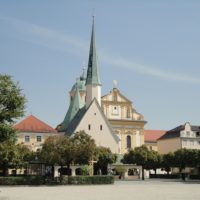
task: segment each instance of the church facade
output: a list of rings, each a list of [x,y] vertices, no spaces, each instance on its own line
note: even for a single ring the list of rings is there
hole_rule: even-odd
[[[69,93],[70,99],[70,104],[63,122],[57,126],[57,131],[65,134],[71,137],[77,132],[83,130],[95,140],[97,146],[109,147],[113,153],[122,154],[126,153],[130,149],[144,144],[144,126],[145,124],[144,117],[135,110],[132,105],[132,102],[119,92],[121,91],[114,87],[110,93],[102,97],[101,92],[102,85],[100,79],[98,60],[96,49],[94,23],[94,19],[93,17],[92,31],[88,64],[87,73],[83,70],[83,74],[79,77]]]

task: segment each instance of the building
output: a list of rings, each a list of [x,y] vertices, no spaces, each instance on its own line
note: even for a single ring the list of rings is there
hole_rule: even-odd
[[[17,140],[17,144],[23,144],[25,145],[33,151],[36,151],[42,148],[42,145],[47,138],[51,136],[58,135],[60,135],[55,129],[45,123],[34,116],[32,115],[30,115],[20,122],[14,126],[19,132],[18,131]]]
[[[177,150],[182,148],[191,149],[200,149],[200,126],[194,126],[187,122],[188,123],[186,123],[166,132],[162,137],[158,139],[158,152],[162,154],[166,154],[170,152],[173,152]]]
[[[101,96],[101,91],[102,85],[100,79],[95,40],[94,21],[93,18],[92,32],[87,73],[87,75],[83,70],[83,74],[79,77],[69,93],[70,97],[70,105],[66,115],[62,123],[57,126],[58,132],[62,132],[70,136],[79,131],[83,130],[93,138],[98,146],[102,146],[109,147],[114,152],[120,154],[124,154],[130,149],[144,144],[144,126],[146,122],[141,114],[137,112],[133,106],[131,101],[123,95],[121,93],[115,86],[108,95]]]
[[[57,126],[57,131],[63,133],[71,137],[77,132],[83,130],[95,140],[97,146],[109,147],[113,153],[119,153],[119,149],[118,145],[119,141],[118,137],[115,134],[108,120],[103,112],[101,108],[101,91],[102,85],[100,79],[99,68],[97,56],[95,39],[94,20],[93,16],[92,32],[91,37],[89,57],[88,63],[87,76],[84,71],[82,75],[73,86],[70,92],[70,105],[63,121],[60,125]]]
[[[167,132],[163,130],[144,130],[144,143],[148,148],[150,150],[158,151],[157,140]]]
[[[131,101],[127,98],[115,87],[110,91],[110,92],[102,97],[102,108],[104,113],[112,127],[116,135],[118,136],[119,140],[119,153],[122,154],[126,153],[130,148],[134,148],[140,146],[144,144],[144,125],[147,123],[144,120],[144,116],[137,112],[133,106]]]

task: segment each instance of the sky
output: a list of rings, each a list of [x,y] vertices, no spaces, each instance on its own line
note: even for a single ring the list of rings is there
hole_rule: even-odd
[[[200,25],[200,0],[170,0],[166,1],[162,0],[83,0],[33,0],[0,0],[0,73],[12,75],[14,81],[18,82],[27,99],[26,110],[26,116],[32,114],[53,127],[62,122],[69,106],[69,92],[76,79],[82,73],[83,67],[87,67],[91,34],[92,16],[95,15],[96,44],[99,62],[102,86],[102,95],[109,93],[113,86],[113,79],[118,81],[118,90],[133,102],[133,107],[142,114],[147,122],[145,129],[156,129],[169,130],[188,121],[194,125],[200,125],[200,91]]]

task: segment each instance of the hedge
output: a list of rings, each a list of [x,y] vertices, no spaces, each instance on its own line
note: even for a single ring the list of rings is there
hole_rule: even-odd
[[[157,178],[170,179],[179,179],[180,178],[180,174],[150,174],[150,178]]]
[[[22,177],[22,176],[17,177],[19,176],[11,177],[13,176],[10,176],[6,177],[0,177],[0,185],[82,185],[101,184],[113,184],[114,182],[114,177],[112,176],[64,176],[47,179],[45,177],[39,176],[26,176]]]
[[[195,180],[199,180],[200,179],[200,175],[189,175],[189,179]]]
[[[0,185],[41,185],[45,183],[45,178],[41,176],[19,176],[11,177],[13,176],[10,176],[6,177],[0,177]]]

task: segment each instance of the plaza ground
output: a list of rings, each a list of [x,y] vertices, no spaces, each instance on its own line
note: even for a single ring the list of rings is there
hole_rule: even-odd
[[[200,200],[200,182],[196,181],[189,181],[183,182],[179,180],[147,180],[145,181],[116,181],[114,185],[98,185],[76,186],[20,186],[10,187],[6,186],[0,187],[0,200],[123,200],[121,199],[128,200],[189,200],[187,199],[196,200]]]

